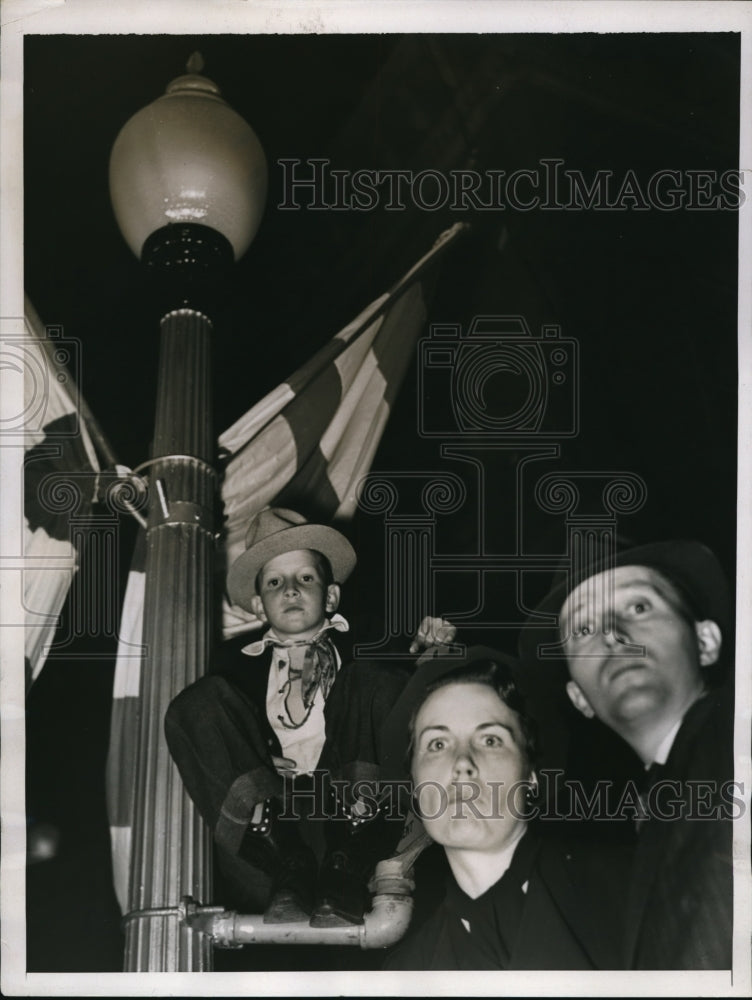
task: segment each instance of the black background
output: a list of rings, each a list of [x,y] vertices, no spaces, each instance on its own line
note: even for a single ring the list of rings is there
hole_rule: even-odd
[[[554,323],[579,344],[580,431],[561,443],[560,458],[538,470],[629,471],[645,480],[648,501],[619,527],[633,538],[694,537],[712,546],[733,578],[735,566],[737,218],[733,211],[500,210],[481,213],[442,211],[282,212],[280,157],[325,157],[340,169],[538,169],[542,159],[557,158],[589,179],[605,168],[621,179],[630,168],[644,182],[658,169],[727,171],[738,167],[739,36],[731,34],[674,35],[168,36],[26,36],[24,96],[25,286],[42,319],[81,341],[81,389],[121,462],[132,467],[147,458],[153,415],[159,323],[148,306],[139,265],[118,233],[107,195],[107,160],[117,132],[134,112],[160,95],[197,48],[228,102],[252,124],[270,164],[270,192],[264,221],[251,248],[235,269],[233,285],[216,318],[216,428],[224,429],[404,272],[446,226],[462,217],[474,229],[446,258],[430,309],[430,322],[468,325],[476,315],[523,315],[533,332]],[[118,971],[121,960],[117,908],[111,890],[103,785],[115,640],[100,636],[80,645],[81,656],[51,658],[29,696],[27,754],[29,821],[53,823],[61,833],[57,857],[29,867],[28,962],[30,971]],[[438,388],[429,400],[417,398],[417,359],[410,368],[374,466],[383,470],[453,471],[474,484],[465,467],[440,457],[440,440],[422,438],[416,427],[421,404],[439,416],[449,405]],[[348,528],[361,560],[342,601],[345,613],[383,610],[383,521],[360,513]],[[492,459],[486,496],[488,551],[505,551],[514,540],[514,466],[521,454],[507,452]],[[565,540],[563,520],[542,516],[528,495],[523,497],[525,548],[532,552],[562,552]],[[455,515],[436,525],[441,551],[471,552],[477,529],[472,499]],[[442,577],[434,612],[452,614],[472,606],[464,577]],[[263,967],[330,967],[331,954],[262,957]],[[484,641],[514,649],[514,628],[477,630]],[[119,580],[124,583],[134,531],[122,523]],[[502,581],[488,599],[509,597]]]

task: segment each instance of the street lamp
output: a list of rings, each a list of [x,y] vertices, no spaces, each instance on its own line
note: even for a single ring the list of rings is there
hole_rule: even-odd
[[[210,345],[212,293],[231,266],[246,251],[259,225],[266,197],[267,169],[263,150],[251,127],[224,102],[216,85],[200,74],[202,62],[197,53],[188,61],[188,74],[171,81],[164,95],[132,116],[115,140],[110,163],[110,192],[115,215],[126,242],[154,276],[161,301],[161,344],[148,511],[142,679],[135,783],[136,787],[125,954],[125,971],[199,971],[211,967],[211,941],[181,922],[178,908],[183,894],[205,903],[211,894],[210,843],[204,825],[184,791],[163,737],[163,717],[173,696],[208,670],[213,617],[212,585],[215,541],[214,497],[216,492],[215,447],[212,425]]]

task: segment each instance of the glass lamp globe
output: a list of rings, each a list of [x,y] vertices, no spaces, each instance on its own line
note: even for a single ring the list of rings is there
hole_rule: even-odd
[[[149,235],[171,224],[199,224],[219,232],[231,245],[235,260],[241,257],[257,232],[264,209],[267,189],[267,163],[261,144],[249,124],[222,99],[219,89],[211,80],[195,72],[173,79],[162,96],[136,113],[119,132],[111,153],[109,175],[111,200],[120,231],[138,258]]]

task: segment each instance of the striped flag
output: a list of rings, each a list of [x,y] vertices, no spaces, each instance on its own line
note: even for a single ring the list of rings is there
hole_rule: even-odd
[[[73,577],[79,567],[80,559],[73,533],[74,517],[80,521],[89,513],[95,498],[99,465],[93,439],[99,430],[87,419],[89,415],[72,375],[77,357],[77,342],[64,337],[60,328],[45,328],[31,303],[26,300],[23,339],[4,341],[4,365],[10,365],[14,355],[24,375],[24,529],[23,552],[25,563],[23,589],[26,619],[25,652],[28,686],[37,678],[46,660]]]
[[[146,534],[142,531],[138,534],[123,602],[119,632],[117,656],[114,675],[109,747],[106,770],[106,794],[110,831],[114,889],[122,912],[127,912],[132,819],[134,811],[137,741],[140,700],[143,618],[145,584]]]
[[[373,302],[294,374],[255,405],[219,438],[220,453],[227,457],[222,491],[225,519],[225,554],[228,567],[244,549],[244,536],[251,518],[268,504],[298,508],[308,516],[324,522],[350,519],[355,511],[357,485],[369,469],[426,316],[425,286],[442,251],[467,227],[459,223],[441,235],[432,249],[389,291]],[[120,642],[115,674],[108,774],[108,805],[111,827],[115,889],[122,908],[126,910],[141,660],[139,654],[143,614],[144,573],[142,549],[138,548],[127,586],[120,626]],[[223,639],[260,626],[260,622],[251,614],[223,600]]]

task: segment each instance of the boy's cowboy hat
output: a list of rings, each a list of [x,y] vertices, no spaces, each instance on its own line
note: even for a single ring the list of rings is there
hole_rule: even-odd
[[[555,668],[551,670],[551,681],[562,679],[561,660],[550,654],[541,658],[538,646],[559,642],[558,617],[565,599],[574,588],[588,578],[609,569],[630,565],[644,566],[657,570],[675,585],[688,604],[696,620],[711,619],[718,624],[726,641],[731,639],[732,604],[726,577],[715,555],[702,542],[687,540],[673,540],[620,548],[608,555],[599,554],[576,569],[574,573],[562,571],[551,588],[521,630],[519,642],[520,654],[526,665]],[[549,616],[548,622],[541,620],[543,616]]]
[[[351,573],[356,563],[356,555],[349,541],[338,531],[328,526],[309,523],[303,516],[292,510],[281,508],[266,508],[258,513],[251,521],[245,538],[246,550],[231,566],[227,580],[228,593],[232,603],[248,611],[252,611],[251,600],[256,593],[256,578],[262,567],[274,557],[293,550],[315,550],[323,554],[330,562],[335,583],[343,583]]]

